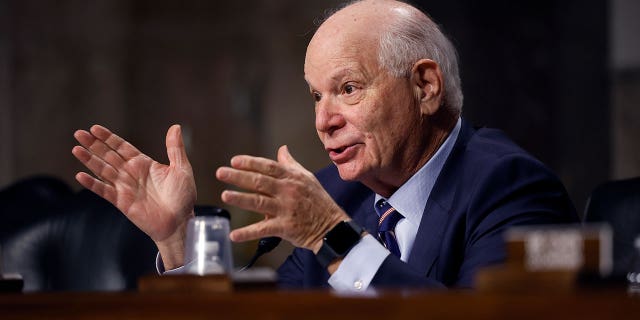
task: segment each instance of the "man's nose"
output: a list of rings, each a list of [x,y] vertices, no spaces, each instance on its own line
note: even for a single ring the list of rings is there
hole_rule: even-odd
[[[340,107],[336,104],[328,99],[327,100],[318,102],[316,106],[316,117],[315,122],[316,128],[318,132],[328,133],[330,136],[336,130],[344,126],[345,124],[345,119],[340,111]]]

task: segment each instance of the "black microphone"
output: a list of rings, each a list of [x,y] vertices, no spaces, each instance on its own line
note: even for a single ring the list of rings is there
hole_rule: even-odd
[[[259,239],[258,246],[256,252],[249,262],[239,270],[242,271],[246,270],[252,267],[255,263],[262,255],[271,251],[278,246],[281,241],[281,238],[273,236],[275,237],[267,237]]]

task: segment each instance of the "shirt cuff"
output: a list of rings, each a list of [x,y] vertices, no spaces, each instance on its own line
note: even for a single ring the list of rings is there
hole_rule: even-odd
[[[367,233],[348,253],[343,259],[338,268],[329,279],[328,281],[332,288],[338,291],[364,292],[367,288],[380,267],[390,252],[383,246],[371,235]]]
[[[174,275],[183,274],[186,267],[182,266],[181,266],[177,268],[165,271],[164,264],[162,260],[162,258],[159,252],[158,251],[156,258],[156,269],[159,275]]]

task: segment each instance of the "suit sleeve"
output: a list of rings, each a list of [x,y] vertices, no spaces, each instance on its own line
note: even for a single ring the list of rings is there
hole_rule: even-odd
[[[278,286],[283,289],[300,288],[304,287],[304,280],[303,264],[301,256],[302,252],[300,251],[303,249],[295,249],[292,253],[278,269],[277,271],[278,275]]]

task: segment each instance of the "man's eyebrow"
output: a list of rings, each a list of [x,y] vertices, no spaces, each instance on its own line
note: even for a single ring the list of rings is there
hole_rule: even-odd
[[[346,76],[357,74],[361,74],[353,68],[351,67],[346,67],[340,69],[332,74],[332,75],[328,78],[334,82],[337,82],[341,80]],[[310,82],[306,75],[305,74],[304,79],[305,81],[310,88],[313,89],[313,87]]]
[[[314,87],[311,84],[306,77],[305,75],[304,80],[308,87],[310,92],[311,92],[315,91]]]
[[[340,80],[346,76],[352,75],[354,74],[358,74],[358,72],[354,70],[354,69],[350,67],[345,67],[347,68],[343,68],[334,73],[330,78],[335,81]]]

